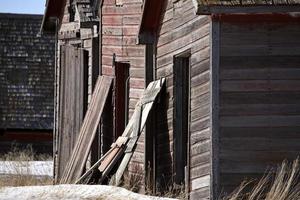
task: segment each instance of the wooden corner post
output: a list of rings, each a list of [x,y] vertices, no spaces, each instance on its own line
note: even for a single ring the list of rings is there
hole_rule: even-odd
[[[211,174],[210,195],[212,200],[218,198],[219,194],[219,74],[220,52],[220,20],[216,17],[212,16],[211,22],[210,39],[210,106],[210,116],[211,138]]]

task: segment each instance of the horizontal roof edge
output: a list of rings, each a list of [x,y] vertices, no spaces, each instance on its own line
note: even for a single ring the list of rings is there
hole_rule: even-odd
[[[39,14],[35,14],[19,13],[0,13],[0,18],[20,18],[24,19],[22,18],[38,19],[42,19],[43,15]]]
[[[275,5],[224,5],[202,5],[198,4],[197,12],[195,12],[199,15],[221,14],[250,14],[271,13],[292,13],[299,12],[300,10],[300,3],[298,4],[291,4],[289,5],[285,4],[279,5],[281,4]]]

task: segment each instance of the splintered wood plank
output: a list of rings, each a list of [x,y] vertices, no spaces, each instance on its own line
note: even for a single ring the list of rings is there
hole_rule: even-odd
[[[77,141],[72,153],[69,161],[66,167],[60,182],[61,184],[70,183],[74,183],[81,176],[93,141],[103,110],[112,82],[112,78],[105,76],[100,76],[97,81],[91,101],[90,105],[86,114],[82,125],[80,131]]]

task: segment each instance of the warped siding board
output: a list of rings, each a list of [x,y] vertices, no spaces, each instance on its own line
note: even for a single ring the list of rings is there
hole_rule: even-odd
[[[300,93],[299,91],[287,92],[277,92],[271,91],[265,92],[261,92],[257,91],[259,92],[228,92],[220,93],[220,97],[221,101],[223,101],[224,105],[227,104],[266,104],[270,103],[270,100],[272,100],[272,104],[281,104],[279,105],[286,104],[292,104],[296,105],[299,102],[300,98]]]
[[[210,71],[210,18],[206,16],[197,16],[193,13],[194,9],[191,1],[180,1],[175,3],[169,1],[163,13],[158,34],[157,51],[156,59],[157,63],[155,72],[157,78],[167,76],[167,87],[165,93],[162,97],[162,101],[155,118],[157,126],[156,146],[159,151],[157,153],[156,167],[157,165],[156,173],[158,184],[162,184],[171,179],[174,175],[174,154],[172,145],[173,143],[173,126],[174,100],[173,92],[174,88],[173,65],[173,57],[188,50],[191,52],[190,59],[190,101],[189,116],[189,135],[190,141],[189,152],[189,158],[190,162],[189,167],[189,182],[190,198],[193,199],[209,198],[210,192],[209,185],[211,166],[210,151],[211,145],[210,136],[211,132],[210,125],[210,79],[209,75]],[[167,173],[169,169],[173,173]]]
[[[299,155],[300,145],[299,129],[300,115],[299,101],[300,97],[300,76],[299,72],[300,66],[299,61],[300,51],[299,47],[300,41],[300,28],[299,23],[289,22],[264,22],[238,23],[232,22],[221,22],[221,46],[220,69],[220,174],[221,187],[226,192],[230,192],[245,178],[249,179],[262,176],[267,168],[274,167],[281,163],[284,159],[293,160]]]
[[[57,163],[58,161],[56,176],[56,181],[59,181],[61,177],[76,141],[83,119],[87,104],[86,96],[87,88],[87,68],[88,68],[86,60],[85,51],[81,49],[78,49],[72,46],[67,45],[65,46],[61,46],[60,79],[60,94],[59,105],[58,130],[58,154]]]
[[[262,135],[268,138],[271,137],[275,139],[280,138],[290,138],[290,139],[299,137],[300,131],[300,126],[298,125],[299,126],[287,127],[278,127],[275,129],[272,127],[264,127],[264,130],[260,127],[221,127],[220,131],[221,131],[223,136],[227,138],[234,138],[238,137],[238,136],[247,138],[248,137],[260,138]]]
[[[281,80],[283,79],[287,81],[297,80],[299,78],[300,74],[300,69],[298,68],[256,68],[258,69],[252,68],[254,69],[230,69],[222,70],[220,75],[220,79],[225,81],[226,80],[234,80],[238,81],[245,80],[251,81],[249,80],[262,80],[267,79],[271,76],[271,80],[275,82],[274,80]]]
[[[249,56],[239,56],[239,61],[240,61],[239,65],[235,65],[233,64],[236,60],[237,58],[233,56],[223,56],[220,58],[222,63],[221,75],[222,73],[222,69],[233,69],[246,70],[250,68],[251,69],[271,69],[275,70],[282,69],[289,69],[289,68],[293,69],[298,68],[298,63],[300,62],[300,58],[297,56],[285,56],[280,55],[276,56],[251,56],[251,59],[249,59]],[[289,59],[289,62],[286,62],[287,59]],[[257,63],[261,63],[258,66]]]

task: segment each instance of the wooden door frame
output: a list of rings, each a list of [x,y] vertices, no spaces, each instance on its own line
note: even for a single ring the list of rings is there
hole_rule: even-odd
[[[185,98],[186,109],[186,110],[184,114],[187,118],[185,130],[182,132],[186,132],[186,139],[185,143],[186,143],[185,147],[186,147],[185,151],[186,161],[186,167],[183,171],[183,173],[181,179],[182,179],[185,186],[185,191],[189,193],[189,174],[190,158],[189,154],[190,148],[190,102],[191,90],[190,85],[191,74],[190,76],[191,68],[191,59],[190,61],[191,55],[191,50],[189,49],[187,50],[174,56],[173,59],[173,74],[174,86],[173,90],[174,100],[173,127],[174,125],[173,135],[173,139],[174,143],[173,147],[174,155],[174,174],[178,173],[177,169],[181,167],[177,167],[176,151],[181,152],[183,151],[178,151],[176,146],[176,142],[178,139],[176,140],[176,126],[177,122],[176,111],[176,74],[175,76],[176,71],[176,67],[185,67],[185,76],[184,78],[187,82],[185,86],[186,94],[187,92],[187,97]],[[178,178],[175,174],[174,179],[174,183],[179,184],[179,180],[175,180]],[[183,115],[182,120],[184,117]]]

